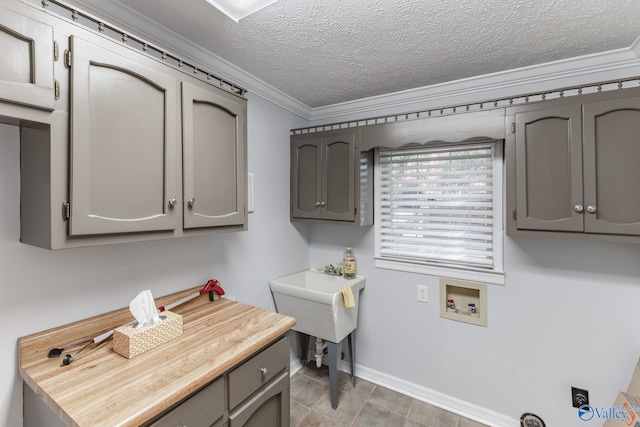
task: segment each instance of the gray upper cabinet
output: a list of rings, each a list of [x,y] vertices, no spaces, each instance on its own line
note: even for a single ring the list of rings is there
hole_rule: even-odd
[[[185,228],[237,225],[245,224],[246,218],[244,191],[246,185],[245,148],[244,133],[245,107],[236,97],[222,93],[214,93],[183,81],[182,86],[183,149],[184,223]]]
[[[51,97],[52,112],[41,108],[25,108],[27,101],[1,103],[5,108],[2,115],[20,127],[21,153],[20,236],[21,242],[49,249],[67,248],[151,240],[243,230],[247,229],[247,183],[246,98],[217,87],[131,44],[115,41],[104,35],[84,29],[76,24],[45,14],[47,32],[37,36],[50,40],[48,53],[52,55],[52,36],[60,43],[60,59],[47,59],[59,82],[60,100]],[[6,46],[4,27],[0,26],[0,47]],[[34,13],[29,6],[20,6],[26,14]],[[6,92],[0,80],[0,102]],[[0,15],[0,23],[4,24],[4,15]],[[36,60],[36,66],[46,61]],[[11,24],[21,21],[10,19]]]
[[[640,98],[636,89],[626,91],[584,95],[580,105],[569,99],[510,108],[507,123],[515,132],[507,135],[507,229],[510,234],[586,237],[599,239],[631,241],[640,234],[640,194],[637,190],[640,177]]]
[[[313,134],[313,137],[292,137],[291,142],[291,214],[292,218],[320,218],[320,214],[322,185],[322,174],[321,137]]]
[[[331,131],[312,134],[291,136],[291,218],[354,222],[356,218],[357,207],[355,198],[356,164],[356,135],[354,131]]]
[[[48,110],[54,110],[53,43],[53,30],[51,26],[30,18],[0,7],[0,49],[3,55],[3,59],[0,63],[0,100]]]
[[[131,53],[125,48],[118,54],[76,37],[71,37],[73,64],[71,68],[71,156],[70,189],[71,213],[69,235],[89,235],[175,229],[175,201],[178,196],[176,177],[176,148],[177,142],[176,111],[178,104],[176,79],[138,64],[126,55]]]
[[[632,235],[640,235],[640,192],[638,188],[640,181],[640,97],[636,97],[584,104],[584,131],[583,144],[584,180],[585,230],[592,233]]]
[[[517,182],[517,225],[519,229],[565,231],[583,231],[582,213],[575,211],[574,206],[582,204],[582,152],[581,129],[581,105],[569,105],[515,114],[516,131],[515,138]]]
[[[356,209],[355,204],[355,134],[350,133],[336,135],[332,137],[323,137],[322,152],[323,159],[322,163],[324,175],[322,180],[323,184],[321,195],[322,218],[331,220],[354,221]]]

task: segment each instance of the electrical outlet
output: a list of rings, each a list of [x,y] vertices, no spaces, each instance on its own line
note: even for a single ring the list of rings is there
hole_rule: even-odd
[[[589,404],[589,396],[587,390],[571,387],[572,406],[576,408],[580,408],[581,406]]]
[[[417,300],[421,302],[427,303],[428,301],[428,286],[418,285],[417,288]]]

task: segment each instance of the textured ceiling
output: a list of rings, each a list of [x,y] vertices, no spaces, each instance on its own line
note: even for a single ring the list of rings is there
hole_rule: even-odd
[[[628,48],[640,34],[640,0],[281,0],[236,23],[202,0],[117,0],[122,4],[201,46],[310,107],[322,106],[460,79],[621,48]],[[103,0],[83,0],[97,10],[109,9],[108,3]]]

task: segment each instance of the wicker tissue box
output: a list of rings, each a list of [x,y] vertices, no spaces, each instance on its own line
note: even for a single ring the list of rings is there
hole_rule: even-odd
[[[160,317],[166,317],[162,321],[152,326],[141,328],[136,328],[130,324],[121,326],[113,330],[113,350],[123,356],[130,359],[159,346],[167,342],[180,336],[183,331],[183,325],[182,316],[168,311],[160,313]]]

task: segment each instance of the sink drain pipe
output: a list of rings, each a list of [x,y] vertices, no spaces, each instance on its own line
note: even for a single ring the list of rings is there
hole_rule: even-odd
[[[316,358],[316,367],[319,368],[322,366],[322,359],[324,352],[327,347],[327,343],[325,342],[320,338],[316,337],[315,339],[316,349],[315,360]]]

